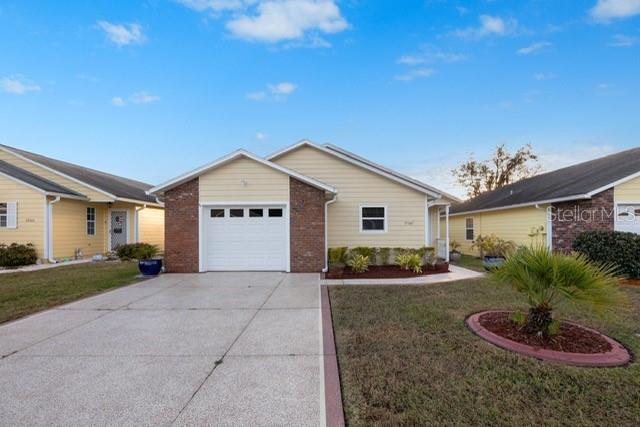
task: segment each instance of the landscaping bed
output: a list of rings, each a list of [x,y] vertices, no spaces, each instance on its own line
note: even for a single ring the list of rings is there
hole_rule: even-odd
[[[392,279],[397,278],[408,278],[429,275],[445,273],[449,272],[448,264],[443,264],[435,268],[423,266],[421,273],[416,273],[410,270],[403,269],[396,265],[374,266],[369,266],[367,271],[358,274],[351,269],[347,268],[340,270],[337,269],[331,270],[327,273],[325,278],[333,280],[358,279],[383,279],[388,278]]]

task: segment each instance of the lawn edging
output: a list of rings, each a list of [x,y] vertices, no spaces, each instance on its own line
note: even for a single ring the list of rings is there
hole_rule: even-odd
[[[339,373],[331,311],[331,306],[327,285],[321,285],[321,303],[323,346],[325,406],[326,418],[326,425],[333,427],[335,426],[340,427],[345,426],[344,412],[343,407]]]

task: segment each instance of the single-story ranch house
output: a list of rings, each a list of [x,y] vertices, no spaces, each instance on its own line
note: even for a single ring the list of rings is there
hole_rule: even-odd
[[[478,196],[465,202],[453,204],[451,208],[450,229],[451,239],[459,243],[463,253],[478,254],[471,247],[474,239],[480,235],[485,236],[492,234],[520,245],[543,243],[555,250],[568,251],[572,249],[572,241],[581,233],[588,230],[614,230],[640,233],[640,148],[635,148],[601,158],[535,176]]]
[[[381,166],[340,148],[330,145],[320,145],[305,140],[265,158],[240,150],[153,188],[147,193],[165,199],[165,265],[168,272],[197,272],[221,270],[275,270],[295,272],[319,272],[327,268],[327,248],[332,247],[395,247],[418,248],[426,245],[437,247],[441,257],[448,257],[446,226],[440,227],[440,213],[448,214],[449,205],[458,199],[428,185]]]
[[[35,246],[40,260],[52,262],[82,257],[86,258],[111,251],[118,245],[140,241],[158,245],[162,251],[164,243],[164,216],[163,205],[156,198],[145,193],[151,186],[147,184],[83,167],[4,145],[0,145],[0,244],[31,243]]]

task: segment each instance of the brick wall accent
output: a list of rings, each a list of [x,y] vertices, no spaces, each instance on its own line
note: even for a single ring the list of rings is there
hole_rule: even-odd
[[[164,259],[166,271],[172,273],[192,273],[199,272],[199,179],[197,178],[167,191],[165,195],[165,248]]]
[[[325,224],[324,211],[325,196],[323,191],[290,177],[290,238],[291,272],[319,272],[324,268],[325,258],[325,251],[324,228]]]
[[[553,204],[552,231],[553,250],[570,251],[573,240],[581,233],[585,231],[600,230],[614,231],[614,225],[615,216],[614,207],[614,190],[611,188],[595,195],[591,199],[583,200],[578,200]]]

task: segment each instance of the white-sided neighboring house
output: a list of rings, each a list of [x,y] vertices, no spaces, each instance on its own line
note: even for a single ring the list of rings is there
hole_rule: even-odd
[[[443,258],[448,258],[447,227],[438,221],[441,213],[446,217],[449,205],[458,199],[431,186],[379,165],[333,145],[321,145],[305,140],[264,158],[243,150],[239,150],[149,190],[148,194],[163,198],[165,203],[165,265],[169,272],[193,272],[239,270],[267,270],[297,272],[319,272],[327,268],[327,249],[333,247],[387,247],[419,248],[425,246],[436,247]]]

